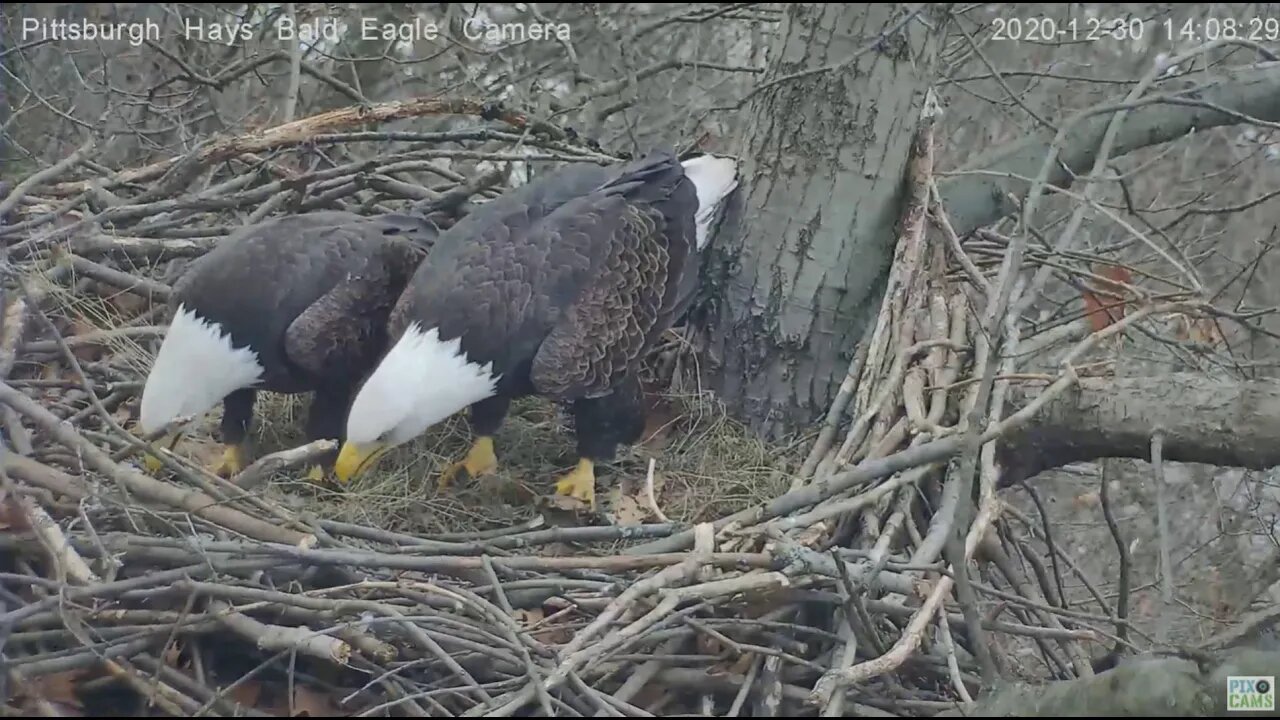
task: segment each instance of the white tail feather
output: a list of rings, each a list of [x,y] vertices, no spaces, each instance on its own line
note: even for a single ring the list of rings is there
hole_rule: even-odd
[[[711,226],[722,202],[738,185],[737,165],[732,159],[707,155],[703,155],[682,162],[686,176],[694,183],[699,204],[695,217],[696,223],[697,250],[702,251],[709,239]]]

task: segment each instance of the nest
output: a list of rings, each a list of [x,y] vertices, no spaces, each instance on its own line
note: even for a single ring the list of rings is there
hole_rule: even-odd
[[[965,448],[969,413],[990,391],[984,330],[972,317],[974,260],[953,268],[922,230],[930,203],[931,129],[922,127],[899,248],[882,312],[829,416],[799,457],[751,438],[698,390],[675,381],[688,359],[677,336],[655,352],[646,440],[612,468],[602,514],[591,517],[545,498],[571,447],[558,409],[534,400],[519,403],[497,441],[504,470],[494,479],[441,493],[430,478],[467,446],[465,421],[452,421],[383,461],[380,472],[348,489],[327,489],[301,480],[301,467],[320,448],[299,444],[299,400],[274,397],[261,414],[258,461],[230,481],[206,473],[208,436],[174,451],[157,477],[144,473],[130,424],[173,274],[235,227],[271,214],[334,206],[376,213],[409,205],[447,221],[468,198],[481,201],[500,190],[495,174],[465,176],[431,167],[439,137],[398,133],[413,149],[300,174],[284,159],[309,136],[338,146],[348,125],[443,110],[421,101],[331,113],[105,178],[72,174],[90,147],[0,194],[9,286],[0,341],[0,396],[6,440],[0,520],[7,553],[0,577],[0,616],[10,705],[26,713],[69,714],[555,716],[596,715],[929,715],[954,708],[989,684],[993,660],[1038,653],[1043,666],[1000,663],[1007,673],[1051,678],[1090,674],[1090,652],[1123,641],[1119,616],[1066,611],[1056,603],[1047,575],[1030,578],[1005,553],[1048,538],[1006,532],[990,454],[963,453],[969,472],[948,472],[947,461]],[[486,130],[473,157],[523,142],[533,160],[608,161],[599,151],[543,137]],[[1001,577],[978,582],[949,569],[972,559],[981,545]],[[409,155],[438,180],[431,188],[398,179]],[[1080,340],[1082,353],[1123,329],[1128,316]],[[981,618],[974,596],[1003,602],[1011,618]],[[1070,363],[1061,377],[1047,377],[1044,403],[1076,378]],[[1003,420],[982,442],[1026,418],[1022,413]],[[976,493],[957,478],[978,478]],[[448,112],[480,111],[455,102]]]

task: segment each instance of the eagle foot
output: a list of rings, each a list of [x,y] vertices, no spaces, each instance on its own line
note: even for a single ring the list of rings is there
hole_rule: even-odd
[[[143,459],[143,463],[147,471],[153,475],[159,472],[163,466],[163,461],[156,455],[149,453],[145,453]]]
[[[575,469],[562,476],[556,483],[556,494],[569,496],[586,502],[594,512],[596,508],[594,464],[590,459],[581,458]]]
[[[496,471],[498,465],[492,437],[482,436],[477,438],[465,457],[460,461],[453,463],[444,470],[439,479],[439,486],[441,490],[446,489],[457,480],[458,474],[464,470],[471,479],[475,479]]]
[[[318,464],[311,465],[306,474],[306,478],[311,482],[317,484],[323,484],[326,478],[326,474],[323,468]]]
[[[241,472],[247,466],[246,457],[247,453],[241,445],[227,445],[219,461],[210,469],[214,474],[228,479]]]

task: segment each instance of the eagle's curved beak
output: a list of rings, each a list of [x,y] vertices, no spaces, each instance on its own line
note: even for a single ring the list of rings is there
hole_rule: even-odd
[[[373,465],[390,448],[383,444],[378,442],[363,444],[348,442],[342,446],[334,467],[334,471],[339,482],[346,483]]]

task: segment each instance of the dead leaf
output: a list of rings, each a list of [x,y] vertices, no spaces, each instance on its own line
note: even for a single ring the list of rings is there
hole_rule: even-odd
[[[610,518],[615,525],[624,526],[641,525],[650,514],[635,496],[628,495],[620,495],[610,514]]]
[[[734,657],[724,659],[717,662],[707,669],[707,674],[712,676],[731,675],[745,676],[750,669],[751,664],[755,661],[755,653],[746,652]]]
[[[696,635],[696,644],[699,654],[710,655],[716,656],[724,653],[726,649],[718,639],[708,634],[702,633]]]
[[[175,642],[166,646],[162,653],[162,659],[165,664],[176,668],[181,658],[182,648],[179,643]]]
[[[513,619],[520,625],[527,628],[542,622],[545,618],[545,614],[541,608],[535,608],[531,609],[518,609],[513,612]]]
[[[661,449],[667,445],[668,440],[676,428],[678,415],[670,402],[658,395],[645,393],[643,400],[645,411],[645,425],[641,435],[639,446],[654,450]]]
[[[18,532],[27,532],[32,529],[28,517],[14,497],[7,497],[0,504],[0,529]]]
[[[1211,318],[1199,318],[1194,321],[1190,321],[1186,324],[1184,336],[1178,339],[1205,348],[1214,348],[1220,345],[1224,340],[1219,325]]]
[[[99,359],[104,355],[106,348],[99,342],[78,343],[70,342],[71,352],[81,362],[93,362]],[[74,318],[69,321],[65,335],[69,339],[98,332],[98,328],[92,324],[80,318]]]
[[[556,646],[565,645],[572,641],[574,633],[570,626],[558,623],[545,626],[539,629],[530,632],[530,636],[538,642],[548,646]]]
[[[551,509],[568,512],[580,512],[589,510],[589,505],[583,500],[566,495],[552,494],[543,496],[543,502]]]
[[[149,302],[143,296],[129,292],[122,292],[114,291],[104,296],[106,301],[112,305],[121,313],[127,317],[132,317],[138,315],[149,307]]]
[[[802,546],[812,548],[817,547],[818,543],[824,538],[829,529],[828,523],[820,521],[804,529],[795,537],[794,542]]]
[[[129,427],[134,419],[134,415],[131,403],[121,403],[117,408],[113,414],[113,419],[122,427]]]
[[[17,691],[29,701],[44,701],[54,705],[64,716],[84,716],[83,705],[76,693],[76,689],[79,679],[87,673],[83,668],[64,672],[28,677]]]
[[[1073,507],[1077,510],[1082,510],[1088,508],[1093,508],[1099,506],[1100,502],[1100,493],[1096,491],[1091,492],[1087,492],[1076,495],[1073,499]]]
[[[227,694],[233,701],[247,708],[257,708],[262,695],[262,685],[258,682],[251,679],[237,685],[231,690]]]
[[[293,716],[312,717],[332,717],[345,715],[331,696],[304,685],[300,685],[295,687],[293,707],[294,709]]]
[[[1082,291],[1085,313],[1094,332],[1102,330],[1124,317],[1128,293],[1121,283],[1130,284],[1132,280],[1132,273],[1128,268],[1117,266],[1105,266],[1099,267],[1095,265],[1094,274],[1100,278],[1090,278],[1084,282],[1085,287]]]

